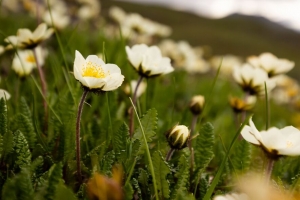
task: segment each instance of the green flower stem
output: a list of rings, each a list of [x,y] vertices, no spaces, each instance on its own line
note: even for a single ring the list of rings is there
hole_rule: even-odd
[[[76,155],[77,169],[77,173],[79,184],[81,184],[82,180],[81,167],[80,163],[81,159],[80,148],[80,122],[83,108],[84,102],[85,100],[89,90],[85,88],[84,87],[84,91],[81,98],[78,108],[77,118],[76,123]]]
[[[271,176],[273,169],[275,161],[274,159],[270,158],[268,158],[268,161],[266,171],[266,178],[267,182],[269,182],[271,178]]]
[[[174,148],[170,148],[170,149],[167,154],[166,157],[166,159],[164,160],[169,161],[170,160],[172,156],[175,151],[175,149]]]
[[[43,96],[46,98],[47,98],[47,84],[43,70],[40,65],[38,59],[36,51],[36,48],[35,48],[32,50],[33,52],[36,64],[40,78],[41,82]],[[48,112],[48,109],[46,100],[44,98],[43,103],[45,115],[45,118],[44,131],[48,130],[47,129]]]
[[[129,128],[130,138],[132,138],[134,129],[134,120],[133,111],[133,107],[131,107],[130,110],[130,124]],[[133,96],[133,106],[136,106],[137,96],[137,91],[139,86],[143,79],[143,76],[140,76],[137,82],[137,84],[134,91]]]
[[[193,135],[198,119],[199,115],[193,115],[192,123],[191,125],[190,136],[188,141],[188,145],[190,152],[190,174],[192,175],[193,170],[194,166],[194,151],[192,145],[192,139]],[[189,177],[192,178],[192,176]]]
[[[268,94],[266,82],[264,82],[265,90],[265,95],[266,109],[266,130],[268,130],[270,122],[270,111],[269,107]]]
[[[159,200],[159,198],[157,188],[156,180],[155,176],[154,169],[150,153],[147,141],[143,127],[137,112],[134,104],[132,100],[130,99],[132,98],[129,98],[131,102],[133,109],[137,117],[141,130],[143,137],[144,142],[146,147],[147,147],[146,150],[146,154],[148,159],[150,171],[152,176],[155,195],[155,199],[158,200]]]

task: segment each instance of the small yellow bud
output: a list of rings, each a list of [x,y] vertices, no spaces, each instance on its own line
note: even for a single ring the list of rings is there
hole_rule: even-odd
[[[193,96],[190,102],[189,106],[191,111],[194,115],[198,115],[201,114],[202,111],[204,106],[205,100],[204,96],[200,95],[195,95],[197,96]]]
[[[177,125],[172,128],[172,129],[168,131],[166,135],[168,142],[171,147],[171,148],[176,149],[181,149],[187,146],[187,142],[190,136],[190,132],[186,126],[184,125]]]

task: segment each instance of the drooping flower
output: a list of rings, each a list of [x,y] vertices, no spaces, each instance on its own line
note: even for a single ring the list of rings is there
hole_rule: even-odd
[[[199,115],[202,111],[204,106],[205,100],[204,96],[200,95],[195,95],[197,96],[193,96],[190,102],[189,107],[191,112],[195,115]]]
[[[269,77],[271,77],[288,72],[289,71],[294,67],[295,63],[289,60],[285,59],[280,59],[271,53],[267,52],[263,53],[258,56],[250,56],[247,60],[249,63],[255,67],[261,68],[266,71]]]
[[[12,62],[12,68],[20,77],[28,75],[32,72],[33,69],[37,67],[36,62],[35,56],[31,50],[18,50],[14,57],[13,61]],[[47,54],[47,52],[40,47],[38,46],[36,49],[36,53],[38,61],[40,66],[43,66],[45,58],[45,57]]]
[[[267,155],[274,156],[286,155],[289,156],[296,156],[300,155],[300,131],[292,126],[287,126],[281,129],[275,128],[277,127],[272,127],[265,131],[258,131],[255,125],[250,118],[249,124],[250,126],[247,125],[242,129],[241,134],[245,140],[253,144],[258,145],[263,148]]]
[[[128,58],[130,62],[134,68],[141,76],[146,77],[151,77],[169,73],[173,71],[174,71],[174,69],[171,65],[171,60],[167,57],[163,57],[160,50],[157,46],[152,46],[148,47],[147,45],[143,44],[138,44],[140,45],[135,45],[131,48],[127,46],[126,45],[126,50]]]
[[[4,98],[5,100],[9,100],[11,96],[6,90],[2,89],[0,89],[0,99]]]
[[[23,29],[18,29],[16,37],[15,35],[9,36],[6,39],[5,37],[5,42],[9,43],[10,44],[6,47],[7,49],[11,49],[14,47],[24,49],[32,49],[39,45],[41,42],[49,38],[52,34],[53,33],[53,29],[51,28],[47,29],[47,25],[45,23],[41,23],[32,33],[29,29],[21,28]]]
[[[168,142],[172,149],[181,149],[187,146],[187,142],[190,136],[190,132],[186,126],[184,125],[176,125],[170,130],[166,133],[166,135]]]
[[[80,52],[76,50],[75,56],[74,67],[74,73],[75,79],[77,79],[82,85],[90,90],[96,90],[109,91],[114,90],[119,87],[123,83],[124,77],[121,73],[120,69],[117,65],[113,64],[105,64],[103,60],[95,55],[89,55],[86,59],[82,56]]]
[[[233,72],[233,76],[236,82],[241,86],[244,91],[251,95],[259,95],[264,94],[265,88],[265,82],[267,86],[267,90],[270,91],[276,86],[275,81],[271,79],[269,79],[268,74],[263,70],[259,68],[254,68],[250,65],[249,64],[245,64],[240,67],[235,67]]]

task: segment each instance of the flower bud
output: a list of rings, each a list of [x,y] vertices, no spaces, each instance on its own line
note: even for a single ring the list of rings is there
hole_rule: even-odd
[[[230,97],[229,100],[230,105],[235,113],[239,113],[250,110],[253,108],[256,102],[256,96],[250,96],[244,100],[236,97]]]
[[[188,129],[185,125],[177,125],[172,128],[172,129],[168,131],[166,135],[168,142],[171,147],[171,148],[176,149],[181,149],[185,147],[186,147],[188,139],[190,135],[190,131]]]
[[[197,96],[193,96],[191,100],[189,105],[190,109],[190,110],[194,115],[198,115],[201,114],[202,111],[204,106],[205,100],[204,96],[200,95],[195,95]]]

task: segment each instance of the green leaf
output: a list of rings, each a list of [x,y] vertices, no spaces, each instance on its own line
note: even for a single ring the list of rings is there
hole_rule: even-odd
[[[251,144],[245,140],[241,140],[240,142],[239,140],[235,148],[235,153],[232,159],[232,163],[234,168],[237,172],[244,172],[248,170],[250,165],[251,157]]]
[[[182,154],[179,159],[178,165],[178,169],[175,175],[177,181],[176,184],[173,189],[172,194],[172,198],[170,199],[180,199],[180,194],[183,193],[187,193],[187,189],[190,175],[190,170],[189,172],[190,166],[190,162],[188,158],[185,154]]]
[[[36,133],[33,125],[32,120],[30,116],[26,116],[20,113],[16,115],[13,122],[14,122],[15,126],[15,130],[20,130],[23,134],[28,142],[30,148],[34,148],[34,147],[36,143]]]
[[[60,163],[56,164],[55,164],[50,168],[49,173],[48,184],[47,191],[45,195],[45,199],[48,200],[52,200],[56,192],[57,186],[60,182],[62,179],[62,164]]]
[[[11,152],[12,152],[14,146],[13,139],[14,141],[14,137],[11,131],[8,131],[2,136],[1,137],[2,142],[1,147],[2,150],[1,157],[4,158]]]
[[[21,114],[22,114],[30,118],[32,117],[31,112],[27,103],[24,97],[21,97],[20,108],[20,110]]]
[[[234,137],[226,154],[222,161],[218,170],[210,186],[203,199],[204,200],[208,200],[210,199],[213,192],[219,181],[223,171],[226,163],[230,154],[234,144],[240,134],[241,131],[245,125],[249,120],[252,115],[250,115],[243,123],[239,128]]]
[[[2,195],[2,199],[5,200],[20,200],[18,199],[27,200],[31,200],[35,198],[33,197],[34,191],[32,185],[30,176],[30,172],[26,169],[22,168],[21,172],[11,179],[8,179],[6,182],[3,187]]]
[[[208,176],[204,177],[202,177],[200,178],[199,187],[199,199],[203,199],[203,198],[205,195],[209,187]]]
[[[111,151],[107,153],[102,159],[100,163],[101,163],[100,165],[101,169],[101,173],[105,174],[106,175],[111,175],[111,171],[113,164],[115,160],[115,155],[114,151]]]
[[[145,133],[146,139],[148,143],[152,141],[152,139],[155,135],[156,134],[155,130],[157,129],[157,121],[158,123],[157,113],[156,109],[152,108],[153,109],[148,110],[146,114],[141,118],[141,123]],[[143,136],[142,131],[140,127],[138,127],[135,132],[133,136],[133,140],[136,140],[143,141]],[[141,145],[139,150],[139,154],[143,154],[145,150],[145,148],[147,148],[143,142],[141,142]]]
[[[7,106],[5,101],[4,98],[1,98],[0,101],[0,135],[4,135],[7,131],[8,130],[7,125],[8,124],[7,119]]]
[[[203,172],[210,162],[214,156],[213,150],[215,141],[214,130],[213,126],[209,123],[206,123],[200,128],[199,135],[196,140],[196,144],[194,149],[195,165],[195,178],[199,180],[199,175]]]
[[[159,195],[162,197],[159,199],[168,198],[169,198],[170,194],[169,185],[169,183],[166,177],[170,172],[170,170],[167,164],[164,160],[160,152],[159,151],[155,151],[152,156],[153,163],[155,175],[157,182],[157,187],[159,191]]]
[[[142,194],[138,181],[134,178],[133,177],[132,181],[131,181],[135,191],[135,195],[138,195],[138,199],[142,199]]]
[[[26,167],[30,165],[31,161],[31,154],[29,148],[28,143],[26,139],[22,133],[18,129],[15,133],[14,142],[14,149],[17,154],[17,160],[14,162],[21,168]]]
[[[125,184],[124,189],[125,196],[125,200],[132,200],[133,198],[134,191],[131,184],[130,183],[126,183],[128,184]]]
[[[122,160],[125,160],[126,158],[126,152],[127,140],[129,133],[128,127],[125,122],[120,127],[118,131],[113,135],[112,142],[114,151],[116,154],[117,161],[118,159],[119,161],[122,157]]]
[[[73,190],[71,190],[64,185],[62,181],[58,184],[58,185],[56,189],[55,196],[53,199],[58,200],[77,200],[77,199],[72,191]]]
[[[141,186],[142,195],[143,197],[147,197],[151,195],[148,182],[149,178],[149,175],[147,171],[143,169],[140,168],[139,171],[138,181]]]

